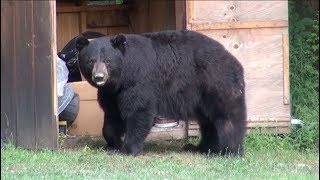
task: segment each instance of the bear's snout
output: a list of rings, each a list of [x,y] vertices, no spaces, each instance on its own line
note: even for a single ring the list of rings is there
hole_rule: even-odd
[[[99,86],[103,86],[106,82],[108,78],[108,72],[105,64],[101,62],[98,62],[94,64],[94,67],[92,73],[92,81]]]

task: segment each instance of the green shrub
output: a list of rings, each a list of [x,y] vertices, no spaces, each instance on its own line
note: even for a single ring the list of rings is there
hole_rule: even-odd
[[[319,140],[319,70],[317,66],[319,62],[319,11],[315,11],[303,5],[301,1],[289,1],[289,18],[290,60],[290,81],[292,117],[303,120],[303,127],[299,129],[294,129],[290,135],[293,144],[300,149],[307,149],[314,148]]]

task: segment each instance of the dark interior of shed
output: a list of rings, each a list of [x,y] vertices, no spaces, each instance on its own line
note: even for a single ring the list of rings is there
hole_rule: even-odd
[[[57,9],[56,7],[57,15],[57,50],[58,52],[74,37],[85,31],[94,31],[102,33],[106,35],[114,35],[120,33],[128,34],[129,33],[137,33],[152,32],[166,30],[183,29],[185,23],[184,13],[185,15],[185,8],[183,8],[184,1],[160,0],[83,0],[79,1],[73,0],[56,0]]]

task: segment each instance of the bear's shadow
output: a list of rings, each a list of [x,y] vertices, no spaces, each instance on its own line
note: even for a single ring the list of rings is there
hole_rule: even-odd
[[[149,141],[148,141],[144,143],[144,147],[142,152],[140,153],[144,154],[149,153],[156,154],[160,154],[174,152],[180,153],[183,149],[183,146],[189,143],[193,144],[197,144],[197,143],[199,139],[190,137],[187,139],[174,140],[176,139],[169,140]],[[60,148],[62,149],[75,150],[84,149],[82,148],[87,147],[93,150],[101,150],[106,151],[105,148],[107,144],[102,138],[88,137],[69,137],[60,142]]]

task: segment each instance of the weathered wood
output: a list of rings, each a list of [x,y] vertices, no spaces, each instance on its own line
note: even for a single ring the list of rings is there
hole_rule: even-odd
[[[133,7],[132,12],[131,10],[129,18],[131,23],[130,28],[133,33],[141,33],[148,32],[149,30],[149,8],[150,8],[149,4],[149,0],[133,0],[129,2],[133,4],[134,4]]]
[[[34,40],[35,46],[34,50],[35,54],[35,63],[34,67],[35,79],[35,99],[36,109],[35,113],[36,129],[36,148],[43,148],[56,149],[58,140],[58,128],[56,120],[54,116],[53,107],[53,97],[57,97],[53,93],[53,87],[54,89],[53,80],[53,70],[52,66],[54,61],[56,61],[56,52],[53,52],[55,47],[51,46],[52,35],[55,31],[53,23],[55,12],[54,13],[55,8],[53,7],[56,3],[49,1],[34,1],[33,10],[34,25]]]
[[[235,22],[231,23],[227,22],[211,23],[190,23],[189,26],[191,30],[196,30],[194,31],[201,30],[215,30],[234,29],[247,29],[252,28],[250,29],[257,28],[275,28],[288,27],[288,21],[282,20],[278,21],[261,21],[241,22]]]
[[[115,35],[121,33],[125,34],[130,33],[130,30],[128,26],[121,26],[117,27],[109,27],[107,30],[107,35]]]
[[[283,34],[282,42],[283,44],[283,74],[284,82],[283,86],[284,92],[284,96],[283,100],[285,105],[289,105],[290,103],[290,93],[289,95],[290,88],[290,84],[289,75],[290,77],[289,70],[289,39],[288,34]]]
[[[177,30],[182,30],[186,28],[186,1],[176,0],[175,1],[175,19],[176,17],[175,28]]]
[[[80,14],[79,18],[80,16],[79,20],[80,24],[79,22],[80,25],[79,28],[79,32],[82,33],[86,31],[87,27],[87,12],[80,12]]]
[[[218,30],[198,31],[219,41],[240,61],[244,68],[246,87],[246,95],[248,116],[265,117],[290,116],[290,106],[283,104],[283,60],[282,37],[282,33],[287,32],[287,28],[274,28],[272,29],[263,28],[259,29],[249,29],[227,30]]]
[[[57,145],[57,128],[52,120],[53,112],[53,103],[52,84],[54,83],[51,78],[52,74],[52,59],[49,59],[48,63],[43,63],[47,56],[52,55],[51,42],[50,38],[53,33],[53,29],[48,30],[51,24],[50,18],[55,19],[51,16],[46,16],[50,9],[49,1],[1,1],[2,8],[1,15],[1,20],[8,21],[5,26],[1,29],[2,36],[1,37],[1,66],[1,77],[6,83],[3,87],[1,93],[1,102],[2,122],[5,134],[15,145],[27,148],[45,148],[54,149]],[[45,34],[49,39],[37,37]],[[46,120],[52,125],[46,124]]]
[[[175,6],[174,1],[150,1],[149,4],[149,31],[154,32],[165,30],[175,29],[175,18],[172,18],[175,16],[174,9],[175,11]]]
[[[16,51],[15,49],[16,39],[14,31],[15,27],[15,15],[16,9],[14,1],[1,1],[1,23],[3,24],[1,27],[1,89],[1,135],[16,145],[17,143],[17,119],[16,96],[17,92],[16,83],[16,76],[17,76],[15,68],[16,68]]]
[[[108,29],[110,28],[107,27],[103,27],[105,28],[87,28],[88,32],[89,31],[99,32],[103,34],[108,35]]]
[[[16,89],[17,125],[17,144],[24,147],[28,148],[32,148],[36,145],[36,141],[35,134],[36,129],[35,112],[37,108],[35,104],[35,76],[34,72],[35,68],[33,46],[34,48],[33,35],[34,31],[33,6],[34,5],[32,1],[23,1],[15,3],[16,12],[15,17],[15,32],[16,42],[15,46],[16,54],[16,71],[17,75],[15,80],[16,84]]]
[[[52,106],[53,104],[53,112],[54,120],[58,125],[58,99],[56,95],[57,95],[57,73],[57,61],[53,60],[52,63],[52,71],[53,69],[52,76],[52,92],[53,96],[52,97],[53,101]],[[51,22],[52,22],[50,27],[52,32],[56,32],[57,27],[56,16],[56,6],[55,1],[50,1],[50,12]],[[52,33],[51,36],[51,54],[56,55],[57,53],[57,37],[56,33]]]
[[[115,35],[121,33],[128,34],[126,33],[131,33],[130,28],[127,26],[120,26],[118,27],[112,27],[96,28],[88,28],[89,31],[93,31],[102,33],[106,35]]]
[[[112,5],[94,5],[76,6],[57,6],[57,12],[60,13],[67,13],[72,12],[76,13],[77,12],[84,12],[82,11],[89,12],[105,11],[118,10],[127,10],[131,8],[129,4],[116,4]]]
[[[276,21],[281,20],[288,21],[288,1],[284,0],[285,1],[192,1],[193,5],[190,14],[192,14],[192,19],[188,19],[190,23],[197,22],[209,22],[213,23],[220,22],[233,22],[262,21]]]
[[[80,24],[79,19],[79,14],[77,13],[58,13],[56,17],[57,21],[57,44],[57,48],[58,52],[61,51],[64,46],[72,39],[76,36],[80,34],[80,28],[79,30]]]
[[[187,1],[186,4],[186,9],[187,23],[186,25],[188,30],[189,29],[192,27],[190,27],[190,23],[193,23],[194,15],[194,1]]]
[[[128,26],[129,22],[129,16],[127,11],[108,11],[106,12],[89,12],[87,18],[87,24],[89,28],[106,27],[124,26]]]

